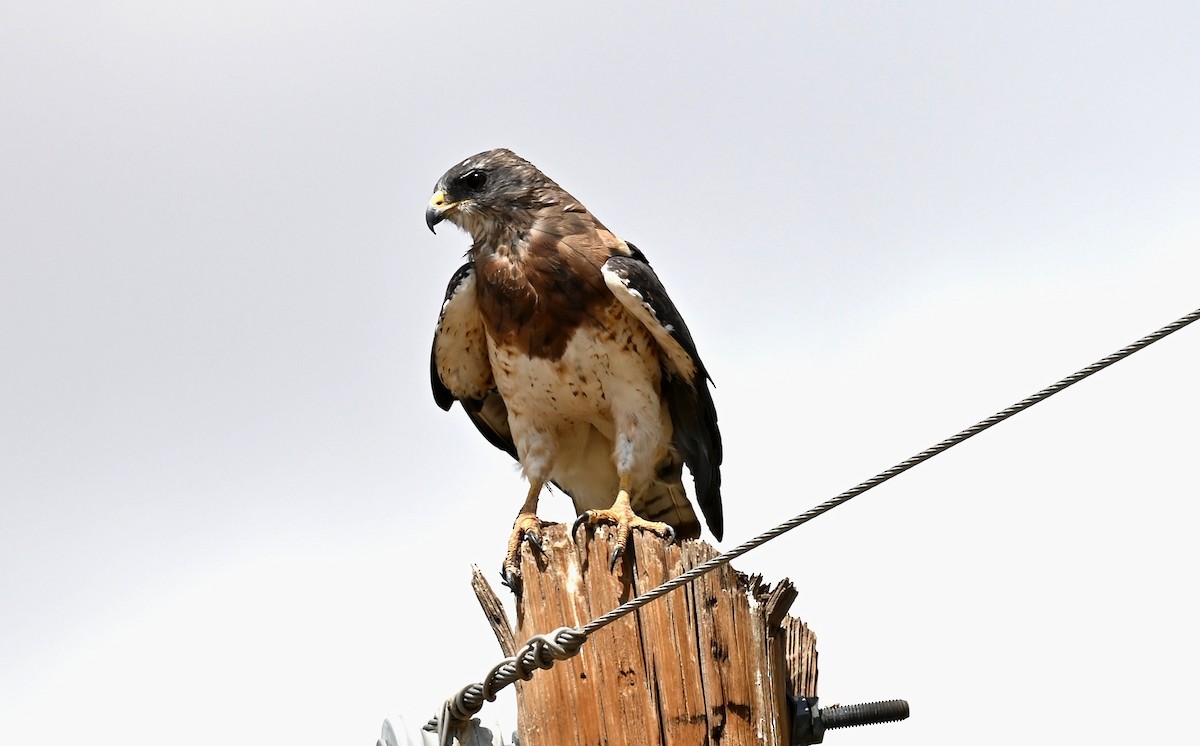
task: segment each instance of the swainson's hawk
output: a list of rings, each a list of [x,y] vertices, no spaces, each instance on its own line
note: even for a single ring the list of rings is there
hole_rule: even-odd
[[[542,524],[535,513],[541,489],[551,481],[571,497],[581,521],[616,523],[617,541],[613,564],[625,549],[631,527],[683,538],[698,538],[701,528],[681,482],[685,462],[693,475],[698,505],[712,534],[720,540],[723,530],[720,481],[722,446],[707,373],[684,322],[643,253],[605,228],[584,206],[531,164],[507,149],[496,149],[472,156],[447,171],[437,183],[425,216],[430,229],[445,219],[468,232],[473,240],[465,263],[451,278],[433,341],[431,375],[434,399],[446,411],[457,400],[486,439],[518,460],[530,487],[513,528],[502,574],[514,589],[519,578],[519,547],[524,538],[537,544]]]

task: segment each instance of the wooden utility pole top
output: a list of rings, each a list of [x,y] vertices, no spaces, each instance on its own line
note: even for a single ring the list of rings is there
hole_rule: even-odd
[[[578,655],[517,684],[519,738],[522,746],[651,746],[655,745],[788,746],[790,727],[785,695],[815,697],[817,677],[815,637],[802,622],[785,614],[798,593],[786,579],[772,589],[757,576],[743,576],[726,565],[592,634]],[[523,591],[516,601],[517,621],[513,631],[486,584],[476,580],[475,587],[506,655],[512,655],[513,633],[518,646],[531,637],[564,626],[578,627],[718,554],[710,545],[692,540],[676,546],[647,533],[633,532],[633,557],[623,558],[615,571],[608,568],[613,546],[606,527],[600,527],[575,546],[566,526],[547,526],[542,539],[548,553],[539,557],[527,544],[522,553]]]

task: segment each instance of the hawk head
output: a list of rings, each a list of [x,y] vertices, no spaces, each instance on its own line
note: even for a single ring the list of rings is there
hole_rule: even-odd
[[[447,220],[471,234],[476,242],[495,243],[514,233],[526,230],[533,224],[539,211],[557,205],[565,207],[575,201],[532,164],[507,149],[494,149],[470,157],[448,170],[438,181],[426,211],[426,221],[431,231],[443,220]]]

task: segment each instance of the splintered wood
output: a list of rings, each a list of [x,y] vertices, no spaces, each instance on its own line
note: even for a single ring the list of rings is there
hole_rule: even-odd
[[[518,724],[521,746],[711,745],[716,746],[787,745],[790,726],[785,695],[816,696],[816,640],[805,624],[785,615],[797,594],[787,579],[772,589],[757,576],[741,576],[726,565],[667,595],[595,633],[576,656],[517,684]],[[524,588],[517,602],[516,645],[562,626],[579,626],[718,554],[712,547],[697,541],[673,546],[654,536],[634,531],[632,563],[626,556],[615,571],[608,569],[612,545],[608,529],[602,526],[576,547],[564,526],[548,526],[545,531],[546,557],[536,556],[527,545],[522,553]],[[493,603],[477,577],[476,588],[499,640],[507,641]]]

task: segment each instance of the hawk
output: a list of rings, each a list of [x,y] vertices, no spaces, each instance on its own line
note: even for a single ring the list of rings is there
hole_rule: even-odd
[[[685,463],[693,476],[697,503],[712,534],[719,540],[723,532],[720,475],[722,444],[706,371],[684,321],[642,252],[610,231],[579,202],[529,162],[504,148],[476,154],[451,168],[438,181],[425,214],[430,230],[445,219],[469,233],[473,241],[463,265],[452,275],[436,327],[431,353],[431,381],[435,402],[447,412],[456,400],[487,441],[517,459],[530,487],[514,524],[502,572],[508,586],[518,589],[520,543],[527,540],[540,552],[542,523],[535,512],[542,489],[551,482],[572,498],[579,524],[615,523],[613,567],[625,550],[631,529],[647,530],[669,538],[699,538],[701,526],[683,488],[682,468]]]

